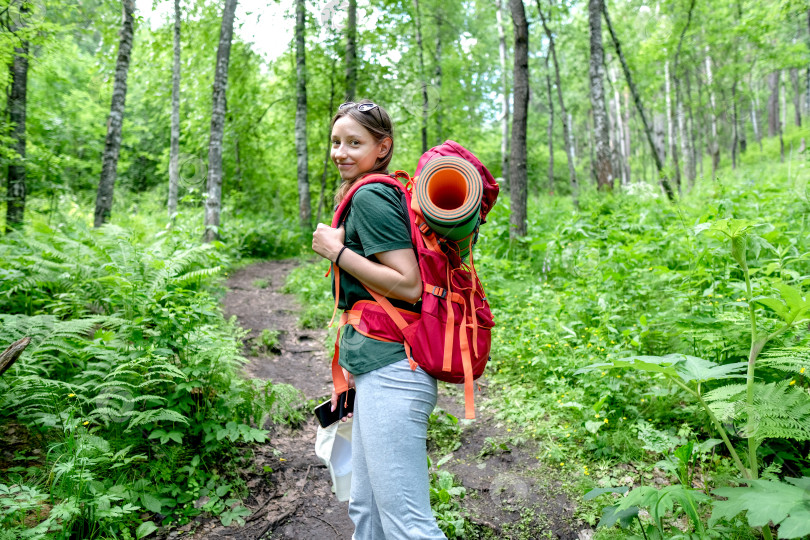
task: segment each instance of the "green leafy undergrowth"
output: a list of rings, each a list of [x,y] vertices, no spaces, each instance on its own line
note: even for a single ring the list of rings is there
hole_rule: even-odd
[[[9,235],[0,244],[0,252],[5,262],[0,289],[0,351],[25,335],[32,340],[22,356],[0,380],[0,414],[25,424],[41,447],[41,459],[33,465],[0,471],[0,525],[34,538],[96,537],[146,533],[150,521],[158,525],[181,524],[203,511],[221,516],[222,521],[243,521],[246,509],[238,502],[245,491],[236,472],[250,444],[267,442],[266,420],[300,422],[300,396],[266,382],[245,380],[238,375],[242,362],[239,341],[245,333],[223,318],[214,294],[216,277],[230,264],[219,244],[200,245],[181,228],[169,229],[149,239],[111,224],[95,231],[75,221],[54,229],[36,221],[24,235]]]

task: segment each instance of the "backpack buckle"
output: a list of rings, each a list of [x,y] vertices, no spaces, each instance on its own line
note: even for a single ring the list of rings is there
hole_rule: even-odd
[[[437,286],[432,286],[432,289],[431,294],[432,294],[443,299],[447,298],[447,289]]]
[[[430,228],[427,223],[423,221],[419,226],[419,229],[421,233],[427,236],[428,236],[434,233],[433,232]]]

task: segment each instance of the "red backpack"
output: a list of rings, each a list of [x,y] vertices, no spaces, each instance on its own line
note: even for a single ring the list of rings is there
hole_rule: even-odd
[[[344,324],[350,324],[361,334],[377,340],[403,343],[412,369],[418,366],[438,380],[454,383],[463,383],[465,387],[465,417],[474,419],[473,381],[481,375],[489,358],[493,318],[480,281],[476,273],[471,249],[468,263],[462,261],[450,241],[439,237],[427,226],[412,195],[413,187],[419,182],[418,173],[429,160],[437,156],[456,156],[468,160],[480,173],[483,183],[480,223],[484,223],[486,215],[496,200],[499,188],[493,177],[474,155],[453,141],[448,141],[425,153],[420,159],[414,179],[399,170],[392,176],[379,174],[367,176],[353,185],[338,207],[333,218],[332,227],[339,227],[343,221],[353,196],[359,188],[370,183],[384,183],[400,190],[405,199],[411,231],[424,286],[421,314],[395,308],[387,298],[367,287],[374,301],[360,301],[341,315],[332,364],[333,384],[338,395],[346,390],[348,386],[338,362],[339,354],[340,330]],[[335,314],[339,295],[340,270],[333,264],[335,284]]]

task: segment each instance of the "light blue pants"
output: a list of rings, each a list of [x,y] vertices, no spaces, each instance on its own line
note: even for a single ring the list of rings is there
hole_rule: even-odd
[[[353,417],[352,436],[352,480],[348,514],[355,525],[353,540],[424,540],[447,539],[437,525],[430,506],[426,443],[428,418],[437,401],[437,381],[419,368],[412,372],[406,359],[355,377],[357,391]]]

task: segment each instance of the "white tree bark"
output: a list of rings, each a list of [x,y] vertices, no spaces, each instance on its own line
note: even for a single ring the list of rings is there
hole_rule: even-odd
[[[509,104],[507,52],[505,33],[503,22],[503,6],[501,0],[496,0],[496,22],[498,31],[499,43],[499,54],[501,73],[501,89],[502,93],[501,114],[501,155],[502,175],[504,179],[504,183],[508,190],[509,182],[509,117],[510,113]]]
[[[209,150],[208,183],[207,187],[208,195],[205,202],[204,241],[209,242],[219,237],[218,230],[220,223],[222,180],[222,146],[224,135],[229,59],[233,30],[234,17],[237,4],[237,0],[225,0],[216,60],[215,75],[213,89],[212,109]]]
[[[297,159],[297,172],[299,203],[299,224],[302,231],[308,232],[312,229],[311,214],[310,187],[309,183],[307,137],[307,98],[306,89],[307,77],[305,57],[305,31],[306,9],[304,0],[296,0],[295,54],[296,58],[296,87],[297,101],[295,121],[295,139]]]
[[[94,219],[94,226],[99,227],[108,221],[111,212],[121,140],[127,88],[127,78],[134,36],[134,18],[135,4],[134,0],[122,0],[122,22],[110,113],[107,124],[107,132],[102,160],[102,170],[97,195]]]
[[[179,178],[179,149],[180,127],[179,113],[180,99],[181,55],[181,19],[180,0],[174,0],[174,33],[173,56],[172,87],[172,99],[170,149],[168,210],[169,218],[175,214],[177,206]]]

